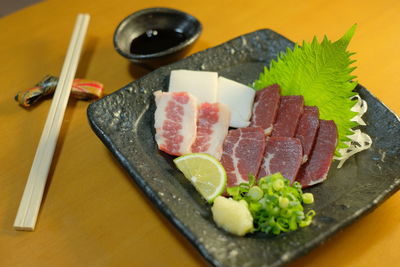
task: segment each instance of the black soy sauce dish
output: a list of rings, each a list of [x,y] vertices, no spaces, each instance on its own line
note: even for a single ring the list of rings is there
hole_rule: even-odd
[[[168,8],[157,7],[145,9],[135,12],[124,19],[118,26],[115,31],[113,40],[116,51],[120,54],[134,63],[138,64],[150,69],[154,69],[178,60],[186,54],[193,43],[197,40],[201,33],[202,29],[202,24],[193,16],[187,13],[177,10]]]

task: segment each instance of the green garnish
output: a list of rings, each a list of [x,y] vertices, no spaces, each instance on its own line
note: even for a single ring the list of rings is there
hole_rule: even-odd
[[[235,187],[227,188],[227,192],[235,200],[245,200],[248,204],[248,206],[253,218],[255,230],[277,235],[281,233],[295,230],[299,227],[304,227],[310,225],[315,214],[315,210],[310,210],[305,214],[302,203],[313,203],[313,195],[310,193],[302,193],[301,185],[296,181],[291,186],[289,180],[283,177],[279,172],[259,179],[258,183],[253,175],[249,175],[249,183],[243,183]]]
[[[303,202],[306,204],[312,204],[314,202],[314,198],[312,193],[304,193],[302,196]]]
[[[285,53],[281,53],[276,60],[272,61],[269,68],[265,67],[263,72],[253,85],[256,90],[259,90],[276,83],[280,85],[282,95],[304,95],[305,105],[318,106],[321,119],[334,120],[338,128],[338,144],[336,148],[336,155],[340,157],[339,149],[349,147],[345,142],[350,141],[347,136],[354,133],[350,130],[359,124],[350,120],[358,113],[349,110],[355,105],[357,101],[349,99],[357,94],[353,91],[358,82],[352,80],[356,77],[350,74],[356,68],[350,66],[356,61],[349,58],[354,54],[347,51],[347,47],[356,29],[356,25],[353,25],[338,41],[332,42],[325,37],[320,44],[315,36],[311,43],[305,42],[300,46],[296,44],[293,50],[288,48]]]

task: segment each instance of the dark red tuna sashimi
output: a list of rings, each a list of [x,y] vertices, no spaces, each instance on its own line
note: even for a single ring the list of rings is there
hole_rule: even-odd
[[[264,153],[266,141],[263,129],[259,127],[247,127],[245,128],[239,128],[234,130],[230,130],[224,142],[221,163],[225,168],[227,175],[227,186],[230,187],[238,185],[243,182],[247,182],[249,174],[257,175]]]
[[[301,141],[303,149],[303,159],[302,163],[305,163],[308,159],[312,149],[315,139],[319,125],[319,111],[318,107],[314,106],[305,106],[303,113],[299,120],[298,125],[295,136],[297,138]]]
[[[274,122],[275,122],[279,106],[280,96],[280,87],[277,83],[267,87],[261,90],[256,92],[255,99],[253,106],[253,109],[250,126],[253,127],[261,127],[266,135],[270,135],[272,131]]]
[[[271,137],[294,137],[297,127],[299,119],[303,112],[304,100],[303,96],[293,96],[280,96],[280,102],[277,117],[275,123],[273,127]]]
[[[317,132],[317,135],[314,146],[309,159],[306,163],[302,165],[297,176],[296,180],[302,184],[303,188],[319,183],[325,180],[332,162],[333,156],[336,148],[338,135],[337,130],[336,124],[331,120],[319,120],[319,128]]]
[[[295,179],[301,164],[302,160],[302,146],[300,140],[296,138],[288,137],[268,137],[267,140],[266,147],[262,163],[259,172],[258,177],[261,178],[261,177],[279,172],[292,183]]]

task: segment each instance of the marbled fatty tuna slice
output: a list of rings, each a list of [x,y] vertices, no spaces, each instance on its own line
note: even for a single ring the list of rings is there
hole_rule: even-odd
[[[172,155],[181,155],[191,153],[191,147],[196,137],[197,107],[197,98],[186,92],[166,92],[156,91],[154,93],[156,105],[157,107],[155,113],[155,122],[154,126],[156,130],[155,139],[160,150]]]
[[[256,92],[255,99],[253,106],[253,108],[250,126],[253,127],[261,127],[266,135],[270,135],[272,131],[274,122],[275,122],[277,116],[277,112],[279,107],[280,95],[280,88],[278,84],[274,84],[261,90]]]
[[[280,101],[277,117],[275,122],[273,128],[271,135],[273,137],[294,137],[297,127],[299,119],[303,112],[304,100],[303,96],[295,95],[291,96],[281,96]]]
[[[288,137],[268,137],[267,140],[266,147],[262,163],[259,172],[258,177],[260,178],[264,176],[273,174],[279,172],[292,183],[295,179],[301,164],[302,160],[302,148],[300,140],[296,138]]]
[[[227,175],[227,186],[230,187],[238,185],[243,182],[247,182],[249,174],[257,175],[263,156],[266,142],[263,129],[259,127],[247,127],[245,128],[241,128],[229,131],[227,136],[224,141],[222,157],[221,158],[221,163],[225,168]]]
[[[295,137],[300,140],[303,148],[303,158],[302,163],[304,164],[308,159],[312,149],[315,139],[319,125],[319,111],[318,107],[314,106],[305,106],[302,116],[300,118],[296,132]]]
[[[193,153],[206,153],[211,155],[220,160],[222,153],[222,149],[224,140],[228,132],[230,120],[230,111],[226,105],[219,103],[202,103],[198,108],[197,131],[196,138],[191,148]]]
[[[327,177],[328,172],[331,165],[334,153],[336,148],[338,135],[337,130],[336,124],[331,120],[319,120],[319,128],[317,132],[317,135],[314,146],[309,159],[306,163],[302,165],[297,176],[297,181],[300,182],[303,187],[307,187],[324,181]]]

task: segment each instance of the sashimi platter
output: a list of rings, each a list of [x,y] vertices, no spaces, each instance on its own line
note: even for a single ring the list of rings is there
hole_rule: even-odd
[[[137,184],[159,209],[213,266],[280,266],[302,255],[377,206],[400,188],[400,139],[400,123],[398,117],[359,83],[353,73],[357,64],[348,48],[356,30],[355,24],[340,39],[332,41],[325,37],[322,41],[314,40],[297,44],[270,30],[261,30],[240,36],[223,44],[192,55],[178,62],[160,68],[89,106],[88,115],[92,128]]]

